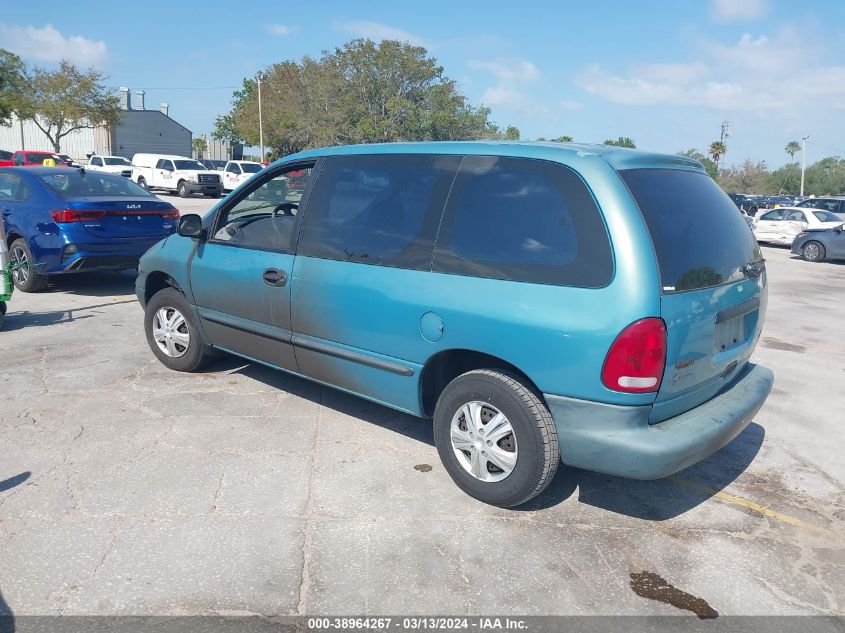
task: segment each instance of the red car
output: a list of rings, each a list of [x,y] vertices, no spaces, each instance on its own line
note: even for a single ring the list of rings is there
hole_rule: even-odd
[[[11,160],[13,153],[5,150],[0,150],[0,167],[5,166],[12,166],[12,160]]]
[[[42,166],[45,159],[51,159],[55,161],[55,166],[71,166],[71,162],[60,157],[59,155],[52,152],[36,151],[16,151],[13,155],[11,161],[11,166]]]

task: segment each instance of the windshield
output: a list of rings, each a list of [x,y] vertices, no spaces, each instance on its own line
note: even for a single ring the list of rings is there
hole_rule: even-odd
[[[262,170],[262,166],[258,164],[242,163],[241,165],[243,172],[248,173],[256,173]]]
[[[738,280],[746,275],[746,266],[762,258],[752,231],[731,200],[713,180],[704,173],[670,169],[634,169],[620,172],[638,204],[652,238],[660,269],[663,292],[679,292],[716,286]]]
[[[91,172],[61,173],[40,175],[39,179],[47,185],[50,189],[63,198],[93,196],[126,197],[139,197],[150,198],[154,196],[131,180],[122,176]]]
[[[175,160],[175,170],[195,170],[204,171],[208,169],[199,162],[194,160]]]
[[[106,165],[119,166],[130,166],[131,164],[127,159],[119,157],[107,157],[103,159]]]
[[[823,210],[813,211],[813,215],[815,215],[818,220],[822,222],[841,222],[842,218],[831,212]]]

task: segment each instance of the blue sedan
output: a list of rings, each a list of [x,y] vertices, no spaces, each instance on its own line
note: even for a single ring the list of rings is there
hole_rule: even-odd
[[[10,252],[15,286],[23,292],[35,292],[44,289],[50,275],[97,270],[119,270],[135,268],[141,255],[152,245],[175,232],[179,211],[170,204],[161,200],[130,180],[118,175],[67,168],[43,167],[0,167],[0,209]]]

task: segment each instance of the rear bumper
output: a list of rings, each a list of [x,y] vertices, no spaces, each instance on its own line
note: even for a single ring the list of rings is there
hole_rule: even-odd
[[[696,408],[654,425],[648,423],[651,406],[621,406],[598,403],[552,395],[544,395],[557,428],[563,463],[588,470],[635,479],[656,479],[668,476],[706,458],[730,442],[750,423],[765,401],[774,383],[773,371],[761,366],[749,364],[730,387]]]

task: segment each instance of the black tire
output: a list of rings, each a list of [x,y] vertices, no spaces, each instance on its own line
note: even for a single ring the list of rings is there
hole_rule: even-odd
[[[180,198],[186,198],[191,195],[187,188],[185,181],[180,181],[177,186],[177,192]]]
[[[803,245],[801,252],[802,258],[806,261],[815,263],[823,261],[826,255],[824,247],[822,244],[816,241],[809,241]]]
[[[41,291],[47,286],[48,280],[47,276],[37,273],[37,262],[32,253],[26,240],[19,238],[12,242],[10,249],[10,254],[13,264],[17,261],[23,261],[25,258],[26,265],[15,273],[13,269],[12,279],[15,287],[23,292],[32,293]]]
[[[137,183],[137,184],[143,188],[148,190],[149,188],[147,185],[145,178],[141,177],[139,177]]]
[[[156,293],[149,301],[145,309],[144,327],[147,340],[151,349],[160,362],[172,370],[187,372],[195,372],[202,368],[211,360],[212,356],[208,347],[203,340],[194,320],[189,304],[182,293],[173,288],[166,288]],[[170,356],[160,348],[154,337],[153,331],[154,327],[153,322],[159,310],[174,310],[179,312],[184,319],[185,329],[189,337],[186,349],[178,356]]]
[[[480,369],[462,374],[449,383],[438,398],[434,416],[434,440],[443,465],[454,481],[463,491],[482,502],[501,507],[512,507],[524,503],[542,492],[554,478],[560,462],[560,452],[556,428],[548,409],[539,396],[516,375],[504,370],[494,369]],[[507,448],[500,442],[511,441],[516,453],[516,462],[511,472],[499,481],[483,481],[466,470],[459,460],[452,442],[452,423],[455,418],[461,425],[460,409],[470,402],[483,403],[502,413],[511,424],[514,434],[498,441],[500,448]],[[484,466],[487,477],[495,467],[487,462]],[[481,409],[482,428],[491,421],[483,422],[485,409]],[[474,450],[479,451],[484,448],[482,440]],[[469,458],[469,451],[461,451]]]

